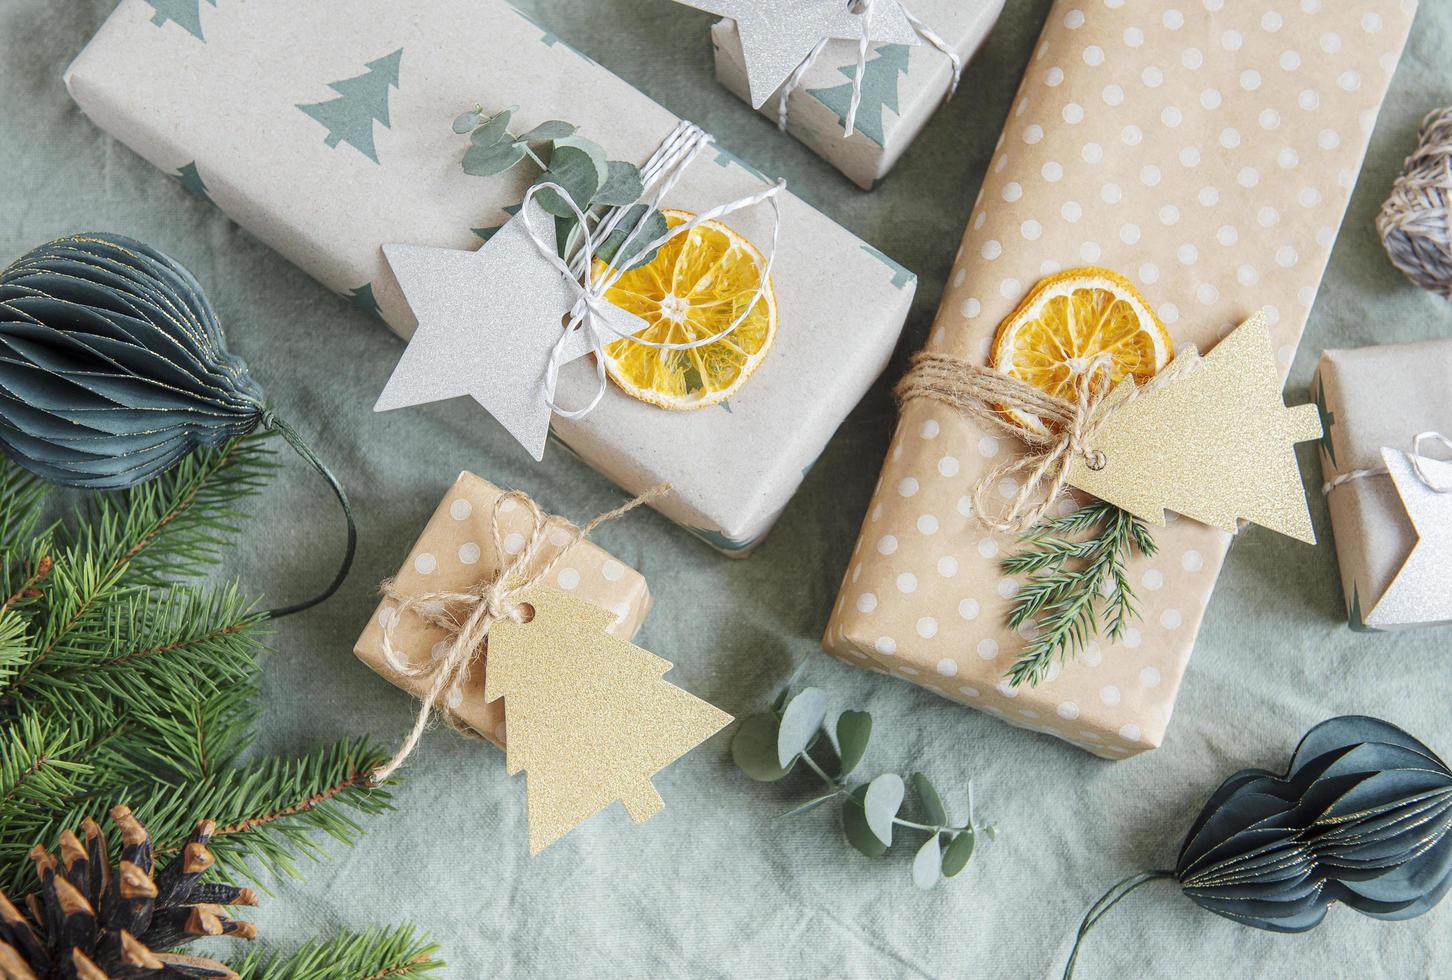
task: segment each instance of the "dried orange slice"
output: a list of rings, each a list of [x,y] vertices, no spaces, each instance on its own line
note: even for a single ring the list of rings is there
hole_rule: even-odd
[[[604,295],[605,300],[644,319],[648,326],[633,336],[657,343],[682,343],[713,336],[736,322],[756,296],[765,259],[752,243],[724,224],[710,220],[665,243],[651,262],[626,272]],[[672,410],[688,410],[721,403],[741,388],[766,356],[776,336],[778,304],[769,278],[760,298],[733,332],[709,345],[685,350],[657,349],[622,338],[604,346],[604,362],[608,375],[626,393],[645,402]],[[694,217],[689,211],[663,210],[668,226],[673,228]],[[597,261],[596,274],[604,274],[605,264]]]
[[[1169,333],[1137,288],[1126,277],[1098,266],[1066,271],[1040,281],[1017,309],[1000,324],[992,347],[991,366],[1051,394],[1073,401],[1078,380],[1104,356],[1109,357],[1111,385],[1131,376],[1139,383],[1145,382],[1170,362],[1175,353]],[[1037,417],[1006,407],[1005,414],[1022,427],[1042,430],[1045,424]]]

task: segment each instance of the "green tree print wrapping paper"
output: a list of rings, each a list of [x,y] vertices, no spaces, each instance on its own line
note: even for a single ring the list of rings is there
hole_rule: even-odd
[[[333,290],[407,337],[416,326],[379,248],[392,242],[472,249],[518,205],[530,176],[523,167],[498,178],[469,177],[459,167],[466,142],[449,128],[456,114],[480,102],[491,112],[515,104],[519,132],[551,118],[569,120],[616,158],[643,163],[676,126],[677,118],[500,0],[341,0],[232,2],[124,0],[65,75],[70,93],[88,116],[162,170],[201,189],[234,220]],[[556,419],[555,434],[571,451],[633,495],[668,479],[675,491],[654,506],[726,552],[743,556],[774,522],[833,433],[888,362],[916,288],[915,277],[800,200],[785,194],[773,277],[779,305],[778,340],[752,380],[725,406],[677,413],[654,408],[610,388],[598,409],[581,420]],[[768,178],[714,144],[687,171],[665,205],[699,212],[759,191]],[[557,398],[565,405],[583,405],[593,391],[593,369],[587,358],[567,367]],[[769,206],[730,215],[732,226],[762,247],[771,239]]]

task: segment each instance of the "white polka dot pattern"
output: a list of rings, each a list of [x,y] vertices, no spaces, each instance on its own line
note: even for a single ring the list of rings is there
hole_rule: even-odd
[[[1178,342],[1208,349],[1257,308],[1268,311],[1283,373],[1288,372],[1370,133],[1412,18],[1400,0],[1345,0],[1315,4],[1297,0],[1060,0],[1049,19],[970,220],[929,347],[981,362],[997,326],[1045,271],[1099,263],[1135,278]],[[1116,641],[1102,638],[1035,688],[1009,688],[1002,677],[1025,638],[1007,629],[1004,618],[1019,584],[999,569],[1015,541],[986,533],[973,518],[971,490],[982,474],[1019,447],[929,400],[906,405],[865,533],[872,545],[890,536],[896,547],[858,547],[823,643],[830,653],[921,684],[1022,726],[1050,732],[1104,757],[1123,758],[1159,745],[1230,536],[1192,521],[1175,519],[1155,534],[1160,554],[1131,568],[1141,599],[1141,620]],[[895,638],[890,659],[874,645],[884,635]],[[1011,496],[1017,487],[1006,479],[989,497]]]
[[[396,585],[407,593],[459,590],[470,586],[498,568],[499,562],[488,523],[501,490],[472,474],[464,472],[447,493],[395,577]],[[588,541],[572,546],[557,565],[548,584],[600,605],[617,617],[609,631],[626,640],[634,637],[651,603],[645,578]],[[472,671],[460,696],[445,701],[457,721],[503,747],[503,700],[488,705],[483,702],[484,669]],[[405,678],[390,670],[381,647],[382,630],[396,616],[392,602],[382,602],[355,646],[355,655],[389,680],[418,696],[426,691],[428,678]],[[442,632],[410,616],[396,623],[392,635],[396,654],[416,667],[439,659],[447,648]],[[528,529],[526,510],[507,501],[501,509],[506,553],[522,549]],[[546,561],[570,540],[562,527],[552,527],[546,534]]]

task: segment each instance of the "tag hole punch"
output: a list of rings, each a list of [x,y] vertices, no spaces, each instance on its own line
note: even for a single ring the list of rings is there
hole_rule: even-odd
[[[534,620],[536,613],[535,607],[526,601],[515,606],[509,613],[509,617],[520,624],[528,624]]]
[[[848,0],[847,5],[849,12],[855,15],[859,15],[863,14],[867,11],[870,0]]]
[[[1092,450],[1087,457],[1086,465],[1092,471],[1098,472],[1104,470],[1107,466],[1107,458],[1103,452],[1098,450]]]

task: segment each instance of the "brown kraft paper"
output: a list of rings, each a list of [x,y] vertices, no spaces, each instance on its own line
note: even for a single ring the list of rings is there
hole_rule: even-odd
[[[1452,435],[1452,339],[1322,352],[1314,389],[1326,432],[1321,442],[1320,455],[1324,480],[1328,483],[1353,472],[1384,468],[1383,447],[1411,452],[1415,435],[1430,431]],[[1377,605],[1419,539],[1396,487],[1386,474],[1349,479],[1327,492],[1328,504],[1351,629],[1361,630],[1402,628],[1433,624],[1432,615],[1368,627],[1367,617],[1376,618]]]

